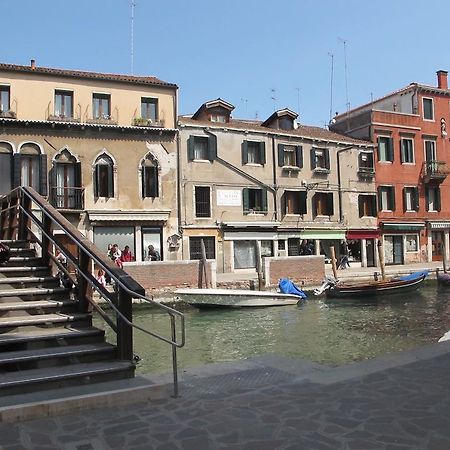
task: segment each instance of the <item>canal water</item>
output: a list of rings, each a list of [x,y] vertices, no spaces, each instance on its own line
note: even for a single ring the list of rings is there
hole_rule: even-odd
[[[289,306],[269,308],[207,310],[185,309],[187,342],[186,346],[178,351],[180,369],[216,362],[233,361],[270,353],[296,358],[304,358],[321,364],[336,365],[372,358],[392,352],[414,348],[435,342],[450,329],[450,289],[445,290],[430,282],[416,292],[373,300],[337,300],[331,303],[313,297],[300,306]],[[171,354],[169,345],[158,341],[140,332],[135,330],[135,352],[142,360],[138,366],[138,373],[158,373],[171,371]],[[138,306],[134,310],[134,323],[170,337],[168,316],[148,307]]]

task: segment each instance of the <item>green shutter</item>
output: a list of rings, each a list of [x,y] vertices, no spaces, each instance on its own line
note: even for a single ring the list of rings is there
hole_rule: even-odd
[[[284,151],[285,145],[283,144],[278,144],[278,165],[279,167],[283,167],[284,165]]]
[[[46,196],[48,195],[47,170],[47,155],[43,154],[41,154],[39,158],[40,160],[40,169],[39,176],[40,174],[39,192],[42,196]]]
[[[407,188],[403,187],[403,192],[402,190],[403,198],[403,211],[406,212],[407,210],[407,202],[406,189]]]
[[[363,208],[364,202],[364,196],[360,194],[358,197],[358,202],[359,216],[360,218],[364,216],[364,212]]]
[[[307,212],[307,191],[300,191],[299,194],[300,198],[299,205],[299,214],[306,214]]]
[[[268,198],[267,189],[262,189],[262,206],[261,211],[267,213],[268,211]]]
[[[381,156],[380,145],[381,137],[378,137],[377,140],[377,155],[378,161],[382,161]]]
[[[332,216],[334,214],[334,210],[333,193],[328,193],[327,196],[327,204],[326,213],[328,216]]]
[[[315,159],[315,149],[313,148],[311,148],[310,153],[310,158],[311,170],[314,170],[316,168]]]
[[[435,191],[436,193],[436,209],[437,211],[441,211],[441,198],[440,189],[438,186]]]
[[[302,168],[303,168],[303,151],[302,146],[298,145],[300,146],[296,146],[296,163],[297,167]]]
[[[99,164],[96,164],[93,176],[94,178],[93,182],[94,192],[94,197],[99,197],[99,180],[100,176],[99,171]]]
[[[393,140],[394,139],[390,138],[388,140],[388,161],[394,161],[394,151]]]
[[[378,200],[378,210],[381,211],[382,209],[382,188],[380,187],[377,188]]]
[[[260,142],[259,146],[260,150],[260,159],[262,165],[266,164],[266,155],[265,146],[265,142]]]
[[[242,192],[243,196],[243,210],[244,214],[248,214],[249,210],[249,190],[248,188],[244,188]]]
[[[390,199],[390,210],[395,211],[396,208],[395,203],[395,188],[396,187],[392,186],[390,188],[390,194],[391,192]]]
[[[217,155],[217,137],[215,136],[209,136],[208,139],[208,157],[209,161],[213,161],[216,159]]]
[[[330,168],[330,158],[329,151],[328,149],[324,149],[325,168],[329,170]]]
[[[13,155],[13,188],[15,188],[19,186],[21,186],[21,154],[17,153]]]
[[[195,158],[194,150],[195,140],[194,136],[190,136],[187,141],[188,155],[188,161],[193,161]]]
[[[244,165],[248,163],[248,142],[244,140],[242,144],[242,164]]]
[[[415,211],[419,211],[419,192],[418,187],[415,187],[414,190],[414,196],[413,194],[414,200],[414,209]]]

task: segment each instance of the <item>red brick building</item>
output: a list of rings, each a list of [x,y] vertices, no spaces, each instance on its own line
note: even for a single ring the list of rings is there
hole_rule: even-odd
[[[419,261],[443,260],[444,254],[449,255],[450,209],[449,169],[450,165],[450,141],[447,129],[450,119],[450,95],[446,71],[437,71],[437,87],[414,83],[376,100],[335,117],[330,124],[330,129],[357,138],[370,140],[379,145],[375,157],[375,166],[380,237],[384,242],[386,264],[401,264]]]

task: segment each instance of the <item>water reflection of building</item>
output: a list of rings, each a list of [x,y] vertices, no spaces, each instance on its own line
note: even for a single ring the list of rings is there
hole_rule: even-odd
[[[378,194],[379,226],[384,243],[386,263],[391,264],[399,264],[423,261],[442,260],[444,251],[449,254],[450,211],[449,166],[448,154],[450,145],[446,122],[450,121],[449,111],[450,90],[448,88],[447,71],[437,71],[437,87],[413,83],[392,93],[335,117],[330,125],[331,129],[355,138],[370,139],[379,146],[376,155],[376,182]]]
[[[344,238],[351,240],[364,265],[373,265],[375,260],[375,240],[377,236],[376,209],[376,194],[374,181],[373,144],[344,136],[319,128],[297,124],[297,114],[287,109],[277,111],[264,121],[232,119],[231,113],[235,107],[219,98],[203,104],[194,115],[179,117],[180,193],[183,203],[180,213],[180,225],[183,232],[183,258],[188,259],[199,258],[201,254],[200,241],[204,241],[208,258],[216,258],[218,270],[226,272],[255,267],[257,248],[263,256],[298,256],[303,241],[313,243],[313,253],[329,255],[330,245],[337,247]]]

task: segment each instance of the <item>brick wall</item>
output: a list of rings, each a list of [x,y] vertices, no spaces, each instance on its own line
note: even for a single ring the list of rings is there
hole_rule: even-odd
[[[200,274],[200,261],[192,261],[169,261],[147,262],[136,262],[124,263],[124,270],[145,288],[146,292],[172,290],[175,288],[183,288],[188,287],[197,288]],[[206,264],[208,277],[213,287],[216,287],[216,264],[214,260],[208,260]],[[205,278],[203,274],[203,286],[205,286]]]
[[[321,284],[325,276],[325,265],[323,256],[290,256],[288,257],[268,257],[264,258],[264,264],[263,269],[266,282],[266,286],[276,286],[280,278],[288,278],[300,286],[309,286]]]

